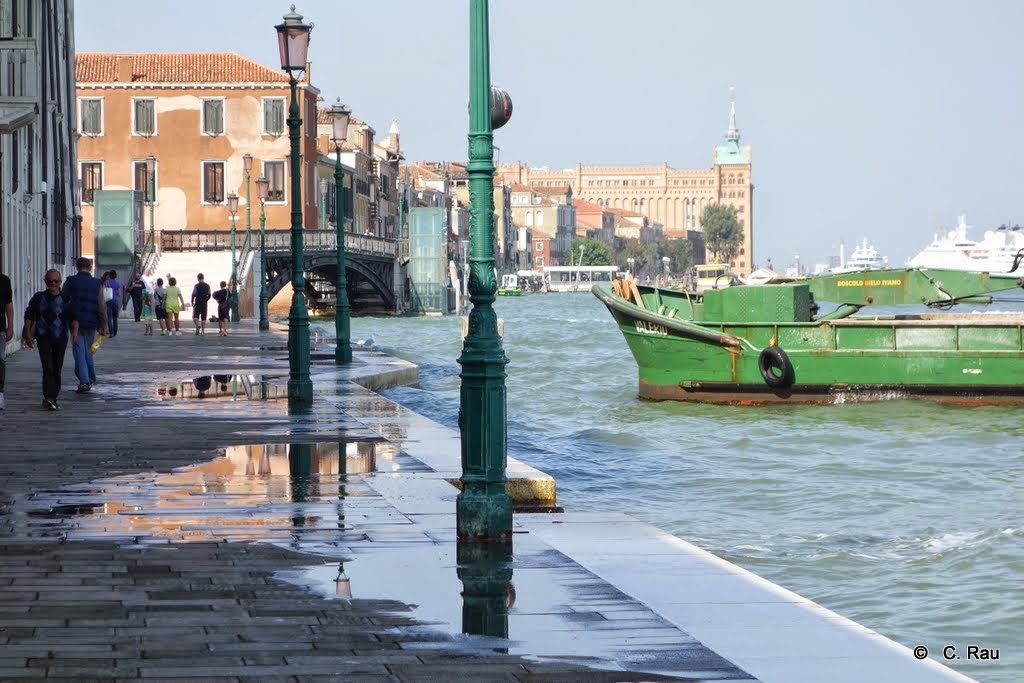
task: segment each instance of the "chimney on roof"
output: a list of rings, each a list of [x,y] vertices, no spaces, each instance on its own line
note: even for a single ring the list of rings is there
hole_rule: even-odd
[[[126,83],[132,82],[133,73],[134,57],[131,55],[119,55],[117,58],[117,82]]]

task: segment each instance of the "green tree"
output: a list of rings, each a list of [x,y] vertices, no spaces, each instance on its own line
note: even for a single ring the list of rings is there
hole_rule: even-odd
[[[693,264],[693,254],[692,245],[687,239],[677,238],[662,237],[658,245],[660,257],[668,256],[670,260],[669,268],[672,273],[681,274],[687,273]]]
[[[739,223],[735,207],[721,204],[710,204],[702,212],[700,221],[705,235],[706,246],[717,262],[732,263],[736,257],[743,240],[743,230]]]
[[[605,266],[612,265],[612,254],[609,245],[595,239],[590,238],[582,239],[577,238],[572,240],[570,247],[571,260],[567,254],[566,259],[566,264],[593,266]],[[580,257],[582,247],[582,261]]]
[[[633,257],[634,261],[632,270],[635,276],[645,272],[650,275],[648,268],[654,268],[658,273],[661,266],[658,262],[656,269],[653,264],[658,257],[658,245],[651,243],[645,243],[637,238],[630,238],[625,241],[618,255],[617,262],[624,270],[628,269],[628,259]]]

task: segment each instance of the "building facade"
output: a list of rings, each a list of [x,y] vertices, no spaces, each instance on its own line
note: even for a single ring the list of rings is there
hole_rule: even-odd
[[[709,204],[727,204],[735,207],[743,232],[743,241],[733,265],[735,272],[748,275],[754,260],[753,247],[753,195],[751,146],[742,146],[733,102],[730,107],[729,126],[723,144],[715,146],[712,153],[713,164],[709,169],[683,170],[671,168],[666,163],[656,166],[587,166],[577,163],[574,169],[558,170],[531,168],[524,161],[498,165],[496,173],[507,181],[535,188],[556,188],[569,184],[576,197],[603,207],[635,212],[664,227],[665,237],[686,238],[690,232],[701,231],[700,215]]]
[[[231,192],[240,196],[239,225],[244,225],[247,196],[258,214],[255,180],[262,175],[270,181],[270,193],[265,205],[267,229],[289,228],[292,200],[302,202],[304,227],[318,226],[317,154],[317,89],[310,85],[308,65],[297,91],[301,118],[302,197],[292,198],[287,119],[291,93],[287,74],[234,53],[81,53],[76,57],[77,107],[79,126],[78,159],[83,210],[82,252],[92,253],[94,237],[93,191],[103,189],[130,189],[142,193],[147,203],[154,198],[153,212],[156,231],[230,230],[226,199]],[[247,188],[243,160],[247,153],[254,158]],[[152,154],[156,160],[152,179],[146,172],[146,158]]]
[[[79,256],[80,210],[75,191],[74,26],[73,0],[0,0],[0,271],[12,278],[16,332],[22,324],[21,314],[33,292],[44,289],[43,278],[47,269],[56,268],[66,275],[74,272],[74,260]],[[15,350],[20,335],[16,333],[9,350]]]

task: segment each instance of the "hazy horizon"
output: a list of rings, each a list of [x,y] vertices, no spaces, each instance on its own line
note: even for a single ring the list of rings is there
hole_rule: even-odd
[[[1021,111],[1024,95],[1012,85],[1024,59],[1014,40],[1024,17],[1024,6],[1007,0],[937,5],[915,0],[895,4],[869,0],[855,4],[786,0],[774,3],[685,3],[639,0],[627,6],[602,0],[519,1],[490,3],[491,81],[509,91],[515,106],[511,122],[495,134],[501,160],[557,169],[583,164],[667,164],[678,169],[710,168],[712,147],[723,140],[728,121],[730,87],[734,85],[741,142],[753,148],[755,261],[785,266],[797,251],[805,265],[825,261],[844,239],[847,254],[865,237],[897,266],[925,246],[941,226],[952,227],[963,212],[976,239],[1001,224],[1024,223],[1015,190],[1024,185],[1024,139],[1012,112]],[[397,119],[407,160],[465,160],[468,119],[468,3],[396,0],[386,5],[316,1],[297,3],[297,11],[315,24],[310,47],[313,81],[328,103],[339,97],[382,136]],[[120,0],[77,0],[75,40],[78,51],[234,51],[277,68],[275,25],[288,10],[287,1],[130,3]]]

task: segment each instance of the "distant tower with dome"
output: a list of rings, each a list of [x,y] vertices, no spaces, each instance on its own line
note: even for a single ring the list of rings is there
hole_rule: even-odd
[[[666,162],[656,166],[593,166],[577,163],[574,169],[554,171],[544,168],[532,168],[525,162],[512,162],[498,165],[497,174],[507,181],[535,187],[556,187],[570,185],[576,198],[592,202],[604,207],[629,210],[644,215],[651,221],[662,225],[666,236],[703,242],[699,220],[706,205],[717,203],[735,206],[743,232],[743,241],[732,265],[737,274],[748,275],[754,262],[753,245],[753,196],[751,147],[742,145],[740,132],[736,122],[736,103],[733,95],[730,99],[729,120],[724,142],[713,147],[711,167],[706,169],[684,170],[670,168]]]

